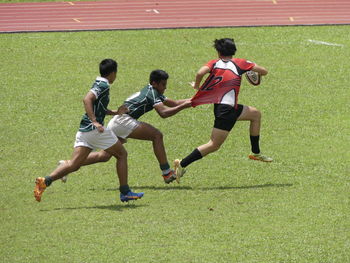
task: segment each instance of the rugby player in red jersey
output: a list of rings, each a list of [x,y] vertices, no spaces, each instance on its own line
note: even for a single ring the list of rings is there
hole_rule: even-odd
[[[257,72],[262,76],[266,75],[268,72],[265,68],[247,60],[233,57],[236,51],[236,46],[233,39],[227,38],[214,40],[214,46],[218,53],[218,59],[211,60],[205,65],[200,68],[192,85],[194,89],[198,90],[192,99],[192,106],[195,107],[202,104],[214,104],[214,114],[215,118],[214,125],[209,142],[198,147],[191,153],[182,160],[176,159],[174,163],[176,175],[176,179],[178,182],[185,172],[185,167],[209,154],[218,150],[224,142],[237,121],[250,121],[250,137],[252,153],[248,157],[253,160],[258,160],[270,163],[273,159],[261,154],[259,145],[261,118],[261,114],[259,110],[254,107],[238,104],[238,98],[241,82],[242,75],[246,72],[251,70]],[[202,85],[201,84],[203,78],[207,73],[209,75]]]

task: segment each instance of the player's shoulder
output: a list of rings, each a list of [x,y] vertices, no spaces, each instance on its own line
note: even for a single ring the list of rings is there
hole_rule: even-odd
[[[154,101],[152,102],[157,102],[161,101],[160,102],[164,101],[166,97],[155,88],[151,85],[150,86],[150,92],[148,93],[148,97],[152,100]]]
[[[156,89],[154,89],[152,85],[148,84],[144,86],[139,92],[139,99],[147,98],[149,99],[153,98],[156,91]]]
[[[140,91],[140,94],[144,95],[142,96],[147,96],[153,89],[153,87],[149,84],[145,85]]]
[[[219,61],[221,59],[211,59],[213,60],[209,60],[205,65],[210,67]]]
[[[93,86],[98,88],[105,89],[109,88],[109,84],[108,80],[102,77],[97,77],[93,85]]]
[[[241,62],[246,62],[247,60],[243,58],[232,58],[231,60],[234,62],[238,63]]]
[[[235,65],[239,68],[244,71],[251,70],[256,64],[253,62],[246,59],[240,58],[233,58],[232,60]]]
[[[244,58],[232,58],[232,61],[237,64],[255,64],[255,63]]]

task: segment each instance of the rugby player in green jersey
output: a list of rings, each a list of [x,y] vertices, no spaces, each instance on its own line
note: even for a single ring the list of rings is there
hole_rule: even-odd
[[[34,192],[35,199],[40,203],[43,192],[53,182],[79,169],[84,163],[89,154],[92,150],[97,148],[102,149],[111,156],[113,156],[117,159],[116,166],[117,173],[120,185],[120,201],[125,202],[131,200],[140,199],[144,193],[135,193],[131,191],[128,185],[127,153],[121,142],[111,130],[103,128],[105,115],[115,115],[123,112],[108,110],[110,86],[116,79],[117,71],[117,62],[111,59],[105,59],[100,63],[99,68],[101,77],[97,77],[92,87],[83,100],[84,106],[86,112],[83,116],[81,121],[79,130],[76,135],[73,154],[71,159],[63,162],[48,176],[36,178],[36,182]]]
[[[176,179],[175,172],[170,167],[168,162],[163,140],[163,134],[156,128],[145,122],[137,121],[141,116],[154,108],[163,119],[174,115],[180,111],[191,106],[191,102],[190,99],[174,100],[168,98],[163,94],[167,87],[167,81],[169,76],[164,70],[153,70],[150,75],[149,84],[142,89],[125,100],[124,104],[128,109],[127,113],[120,115],[115,115],[109,122],[107,127],[118,137],[124,139],[129,138],[152,141],[154,153],[158,161],[165,183],[169,183]],[[83,164],[87,165],[99,162],[106,162],[111,158],[111,154],[106,151],[101,151],[97,152],[91,152]],[[66,177],[62,179],[65,181]]]

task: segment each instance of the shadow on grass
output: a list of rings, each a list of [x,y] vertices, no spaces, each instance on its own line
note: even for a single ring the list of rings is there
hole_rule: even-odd
[[[142,190],[146,189],[151,190],[231,190],[250,189],[269,188],[273,188],[290,187],[294,185],[288,183],[284,184],[276,184],[269,183],[265,184],[256,185],[238,186],[224,186],[202,187],[194,187],[177,185],[173,186],[163,186],[159,187],[155,186],[134,186],[131,188],[135,190],[137,189]],[[108,191],[118,191],[118,189],[116,188],[106,188],[108,189],[103,189],[101,190]],[[89,189],[92,191],[98,191],[101,189]]]
[[[256,185],[246,186],[224,186],[212,187],[208,187],[200,188],[200,190],[223,190],[246,189],[250,189],[269,188],[273,188],[290,187],[294,185],[292,184],[273,184],[269,183],[267,184]]]
[[[116,211],[121,211],[127,209],[134,209],[147,206],[149,205],[139,204],[135,204],[130,202],[130,203],[125,204],[111,205],[99,205],[91,206],[71,207],[54,208],[50,209],[42,209],[39,211],[44,212],[60,211],[65,210],[67,211],[72,210],[93,209],[100,209]]]

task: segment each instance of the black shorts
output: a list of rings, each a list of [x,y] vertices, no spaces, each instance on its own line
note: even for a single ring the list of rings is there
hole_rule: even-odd
[[[238,118],[241,114],[243,110],[243,105],[239,104],[238,105],[237,109],[229,105],[225,104],[214,104],[214,113],[215,119],[214,124],[214,128],[229,131],[233,128]]]

